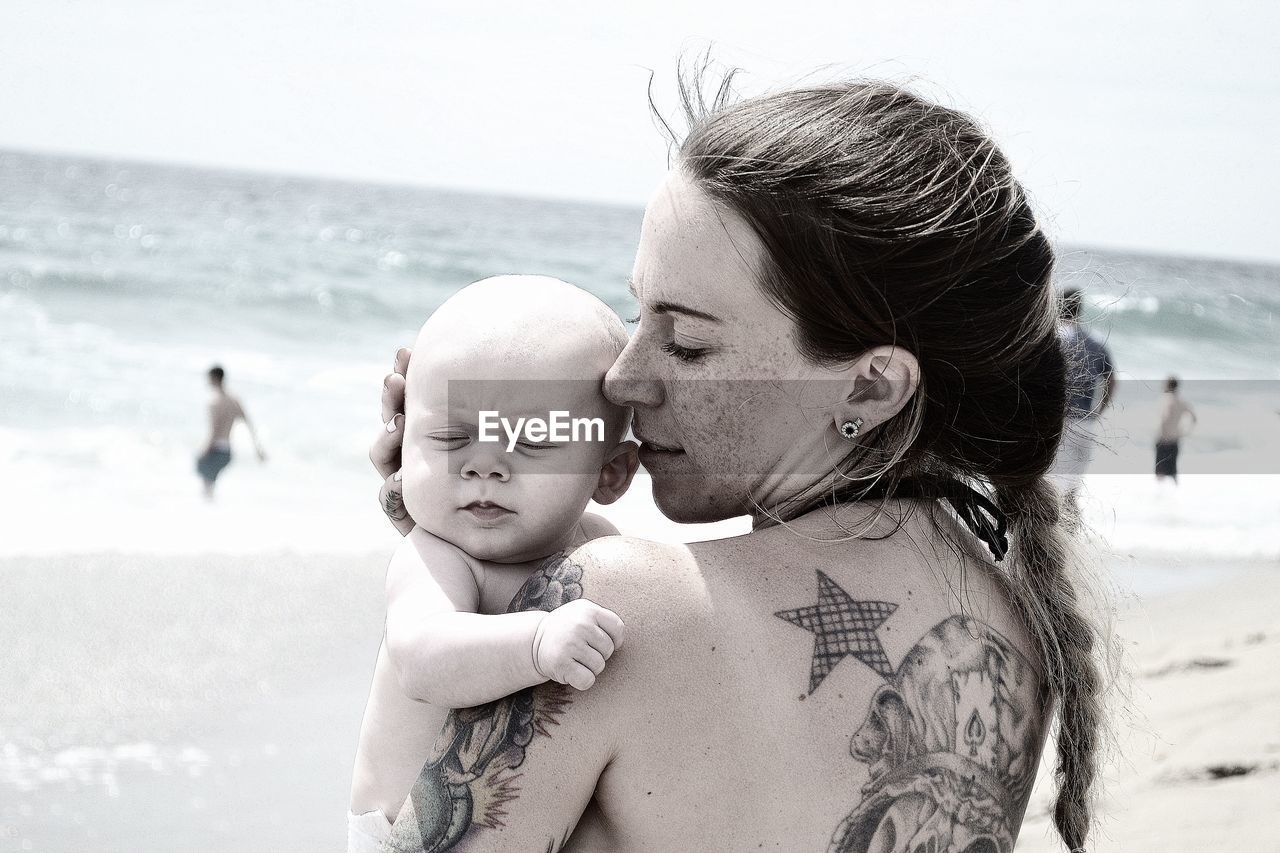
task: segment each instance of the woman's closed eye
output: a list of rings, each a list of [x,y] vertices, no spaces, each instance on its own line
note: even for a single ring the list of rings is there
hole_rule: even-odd
[[[467,433],[446,433],[429,435],[428,437],[434,444],[446,446],[449,449],[455,449],[471,438]]]
[[[707,352],[707,348],[692,348],[683,346],[674,341],[661,345],[661,349],[668,354],[684,362],[693,362],[698,360]]]
[[[673,340],[659,346],[662,351],[683,362],[696,362],[711,349],[707,347],[693,347],[684,345]],[[641,322],[642,316],[638,315],[625,321],[629,324],[637,324]]]

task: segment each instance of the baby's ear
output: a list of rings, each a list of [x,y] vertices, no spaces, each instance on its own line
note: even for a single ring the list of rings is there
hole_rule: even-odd
[[[596,489],[592,496],[593,501],[601,505],[608,505],[618,500],[628,489],[639,467],[638,444],[633,441],[623,441],[610,450],[600,470]]]

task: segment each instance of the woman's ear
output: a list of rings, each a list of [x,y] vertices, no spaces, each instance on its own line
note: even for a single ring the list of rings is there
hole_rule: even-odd
[[[638,445],[635,441],[622,441],[607,454],[606,459],[600,470],[596,489],[592,496],[592,500],[601,505],[611,504],[623,496],[630,486],[639,466]]]
[[[867,430],[890,419],[903,409],[919,386],[920,372],[918,361],[914,355],[900,346],[881,345],[863,352],[850,366],[846,375],[852,379],[852,386],[846,399],[835,408],[835,423],[837,431],[844,422],[862,418],[861,430]]]

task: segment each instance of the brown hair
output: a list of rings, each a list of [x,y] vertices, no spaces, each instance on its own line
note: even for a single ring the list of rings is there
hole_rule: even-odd
[[[1102,684],[1094,653],[1098,632],[1082,611],[1070,573],[1072,544],[1056,491],[1046,478],[1063,430],[1066,407],[1066,367],[1056,332],[1057,308],[1050,283],[1054,254],[1002,152],[969,117],[885,82],[848,82],[791,89],[733,103],[727,75],[709,105],[703,99],[703,67],[680,85],[690,130],[677,144],[677,165],[705,192],[747,220],[767,250],[762,289],[796,323],[798,348],[814,363],[847,363],[875,345],[900,345],[917,356],[921,385],[901,413],[860,438],[838,469],[845,480],[886,482],[955,478],[988,488],[1009,520],[1013,551],[999,572],[1013,605],[1038,647],[1041,668],[1059,704],[1056,826],[1069,849],[1082,849],[1090,831],[1091,792],[1097,773]],[[813,506],[813,494],[772,510],[785,520]]]

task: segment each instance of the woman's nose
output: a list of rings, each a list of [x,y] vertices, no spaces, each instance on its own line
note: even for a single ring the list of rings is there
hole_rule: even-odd
[[[603,383],[603,391],[607,399],[616,405],[643,408],[654,408],[660,405],[664,399],[663,386],[646,358],[648,345],[637,334],[628,343],[606,374]]]

